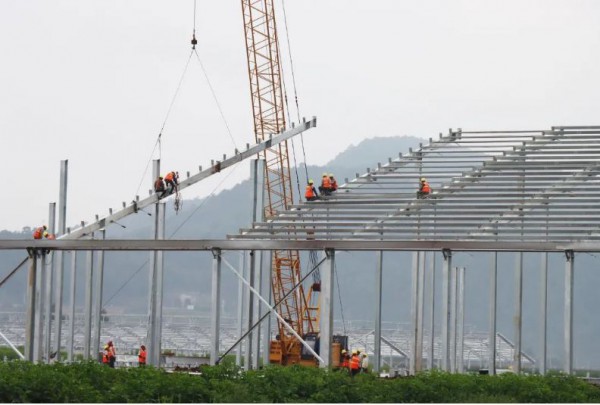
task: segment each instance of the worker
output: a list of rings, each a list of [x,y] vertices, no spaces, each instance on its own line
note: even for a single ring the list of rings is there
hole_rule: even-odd
[[[47,238],[49,237],[49,233],[47,231],[47,227],[48,226],[44,225],[43,226],[36,228],[33,233],[33,238],[36,239],[42,239],[42,237]]]
[[[313,201],[318,199],[318,195],[315,186],[314,188],[314,183],[312,179],[309,179],[308,184],[306,187],[305,196],[306,201]]]
[[[154,184],[154,188],[156,193],[159,194],[159,198],[163,198],[166,194],[166,190],[164,181],[162,176],[159,176],[156,180]]]
[[[109,348],[108,344],[106,344],[103,349],[102,356],[102,363],[105,365],[109,365]]]
[[[331,181],[327,173],[323,173],[321,185],[319,187],[320,194],[326,196],[330,195],[332,190],[331,187]]]
[[[419,189],[417,192],[417,198],[419,199],[426,198],[431,192],[431,188],[429,184],[425,178],[421,178],[420,180],[420,184]]]
[[[169,187],[168,191],[168,195],[172,194],[177,191],[178,181],[179,176],[178,172],[172,171],[165,175],[164,179],[167,187]]]
[[[366,373],[368,372],[368,368],[369,364],[367,352],[362,354],[361,365],[361,372]]]
[[[352,355],[350,359],[350,375],[353,377],[358,373],[360,372],[360,359],[359,354],[357,350],[352,350]]]
[[[330,172],[329,176],[331,187],[331,191],[336,191],[338,187],[337,182],[335,179],[333,174],[331,173]]]
[[[140,367],[142,367],[146,366],[146,362],[147,354],[145,345],[141,345],[140,348],[138,355],[138,362]]]
[[[108,348],[108,359],[109,367],[113,368],[115,367],[116,355],[116,351],[113,343],[111,339],[107,344]]]
[[[348,354],[347,350],[343,349],[341,352],[341,354],[342,360],[339,367],[347,372],[349,368],[350,364],[350,357]]]

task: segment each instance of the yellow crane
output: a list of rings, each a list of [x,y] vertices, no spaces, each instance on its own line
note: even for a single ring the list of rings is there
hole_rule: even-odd
[[[286,128],[286,108],[283,90],[283,81],[274,5],[274,0],[242,0],[243,18],[255,137],[257,142],[263,141],[271,134],[279,133]],[[283,300],[277,309],[282,317],[301,337],[314,342],[318,339],[318,317],[319,313],[318,294],[320,290],[320,283],[314,282],[306,294],[302,285],[293,293],[284,298],[301,281],[301,270],[299,252],[294,250],[278,250],[273,252],[271,267],[271,280],[274,303]],[[269,220],[280,211],[288,208],[293,202],[293,192],[287,141],[273,148],[264,151],[263,156],[265,163],[264,183],[266,200],[264,210],[265,219]],[[303,353],[301,344],[297,338],[287,332],[283,324],[279,321],[277,339],[271,341],[269,362],[283,365],[292,364],[316,365],[315,357]]]

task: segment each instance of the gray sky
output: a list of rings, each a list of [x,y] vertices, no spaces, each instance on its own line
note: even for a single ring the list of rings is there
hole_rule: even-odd
[[[285,0],[286,9],[301,115],[319,117],[318,128],[305,133],[307,164],[324,164],[350,145],[372,136],[414,135],[428,138],[450,128],[477,129],[543,129],[555,125],[600,124],[598,115],[600,74],[600,1],[453,0],[425,1],[344,0]],[[0,167],[6,189],[1,205],[0,229],[17,230],[47,222],[49,202],[58,200],[60,159],[69,159],[68,225],[92,220],[95,214],[106,215],[109,207],[117,208],[137,194],[145,198],[151,185],[150,170],[143,176],[154,146],[188,57],[193,23],[193,0],[72,0],[68,1],[0,0],[0,132],[2,141]],[[240,1],[197,0],[198,51],[238,148],[253,140],[252,124]],[[193,58],[163,131],[161,154],[163,169],[197,172],[197,167],[232,152],[234,147],[197,60]],[[212,190],[230,187],[249,175],[249,164],[242,164],[226,179],[228,172],[184,192],[184,198],[208,195]],[[288,93],[293,94],[286,43],[282,43]],[[281,0],[276,0],[280,37],[285,38]],[[299,142],[295,143],[298,161],[303,161]],[[394,151],[382,151],[383,160]]]

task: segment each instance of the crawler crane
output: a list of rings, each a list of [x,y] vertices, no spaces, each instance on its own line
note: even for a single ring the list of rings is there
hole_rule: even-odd
[[[283,92],[283,80],[274,7],[274,0],[242,0],[243,18],[255,135],[257,143],[266,139],[269,135],[281,132],[286,126],[286,107]],[[317,351],[319,346],[319,310],[318,297],[321,283],[315,280],[307,293],[301,284],[294,293],[284,298],[302,279],[299,252],[294,250],[279,250],[273,252],[271,267],[271,280],[274,303],[283,300],[277,309],[282,317],[301,337]],[[291,176],[287,141],[264,151],[265,170],[264,177],[266,203],[264,209],[265,220],[272,218],[280,211],[286,209],[293,203],[292,180]],[[292,364],[317,365],[317,361],[295,336],[290,335],[280,320],[276,339],[271,341],[269,359],[270,363],[286,365]],[[342,343],[338,342],[333,343],[332,352],[332,365],[337,366],[342,346],[347,346],[344,339]]]

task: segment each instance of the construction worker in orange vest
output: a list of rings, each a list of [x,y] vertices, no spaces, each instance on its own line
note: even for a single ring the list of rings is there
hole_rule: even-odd
[[[140,367],[144,367],[146,364],[146,362],[147,354],[145,345],[141,345],[140,348],[138,355],[138,362]]]
[[[352,352],[352,356],[350,360],[350,373],[352,377],[360,372],[360,369],[361,359],[357,350],[353,350]]]
[[[116,367],[115,366],[116,356],[116,351],[113,343],[112,340],[107,343],[108,349],[108,358],[109,366],[112,368]]]
[[[105,344],[102,356],[102,363],[105,365],[109,365],[109,346]]]
[[[177,191],[178,181],[179,176],[178,172],[172,171],[165,175],[164,179],[167,187],[169,187],[168,192],[169,195],[172,194]]]
[[[417,198],[419,199],[426,198],[431,192],[431,188],[429,184],[425,178],[421,178],[420,180],[420,184],[419,189],[417,192]]]
[[[329,177],[331,185],[331,191],[336,191],[338,187],[337,182],[335,179],[333,174],[331,173],[330,172]]]
[[[318,195],[314,186],[314,183],[312,179],[310,179],[306,187],[305,193],[305,197],[306,201],[313,201],[318,199]]]
[[[345,370],[347,372],[349,368],[350,364],[350,357],[348,354],[347,350],[343,349],[341,352],[342,360],[340,364],[340,368]]]
[[[42,237],[47,238],[49,237],[49,233],[47,231],[47,227],[48,226],[44,225],[43,226],[36,228],[33,233],[33,238],[36,239],[42,239]]]
[[[321,193],[321,195],[323,195],[327,196],[331,194],[332,189],[331,185],[331,181],[327,173],[323,173],[321,185],[319,186],[319,190]]]

